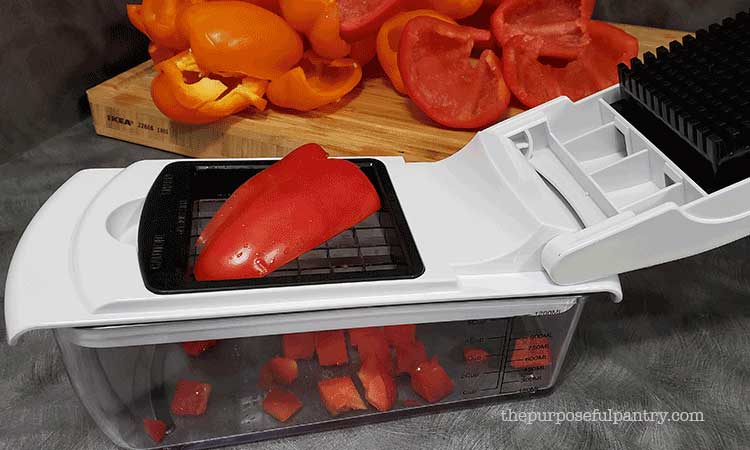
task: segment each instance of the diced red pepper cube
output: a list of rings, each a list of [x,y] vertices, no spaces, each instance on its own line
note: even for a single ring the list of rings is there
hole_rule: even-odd
[[[382,365],[377,359],[372,358],[364,361],[357,374],[364,388],[366,400],[379,411],[387,411],[391,409],[396,401],[397,395],[396,385],[390,370]]]
[[[470,363],[475,362],[480,362],[484,361],[489,358],[490,354],[486,351],[482,349],[470,347],[464,347],[463,352],[465,361]]]
[[[178,381],[176,387],[171,406],[172,413],[176,415],[182,415],[199,416],[205,413],[212,388],[210,384],[183,379]]]
[[[422,362],[411,374],[411,385],[413,390],[419,395],[427,401],[431,403],[439,401],[449,395],[454,390],[454,385],[452,381],[438,361],[437,357],[433,357],[432,360]]]
[[[196,357],[217,344],[218,340],[204,340],[202,341],[194,341],[180,343],[182,347],[187,355],[194,357]]]
[[[383,329],[379,327],[362,327],[364,328],[348,329],[349,338],[349,342],[352,347],[357,348],[361,339],[364,337],[374,334],[377,335],[383,335]]]
[[[298,411],[302,406],[301,401],[292,393],[283,389],[278,388],[274,388],[269,391],[262,404],[263,410],[276,419],[282,422],[286,421]]]
[[[269,363],[265,363],[260,369],[258,385],[262,388],[267,390],[273,386],[274,382],[274,375]]]
[[[394,346],[394,347],[400,344],[406,344],[414,342],[416,339],[416,325],[410,324],[389,326],[384,327],[384,333],[389,345]]]
[[[410,373],[421,363],[428,360],[424,344],[420,341],[416,341],[411,343],[404,343],[399,345],[395,348],[396,354],[396,370],[397,374]]]
[[[167,425],[162,421],[157,419],[153,419],[143,418],[143,424],[145,431],[149,436],[155,443],[160,443],[163,439],[166,433],[167,429]]]
[[[318,386],[319,394],[324,405],[331,415],[336,416],[343,412],[354,410],[364,410],[368,408],[360,396],[351,378],[349,377],[340,377],[319,381]]]
[[[342,330],[334,330],[332,331],[323,331],[315,333],[315,344],[318,361],[321,366],[336,366],[348,364],[348,355],[344,333]]]
[[[550,344],[548,337],[526,337],[516,339],[510,361],[511,367],[516,369],[536,367],[547,367],[552,364]]]
[[[369,359],[374,359],[378,361],[380,365],[390,373],[393,373],[393,365],[391,352],[385,337],[383,334],[372,333],[359,338],[359,344],[357,350],[360,357],[360,361],[364,362]]]
[[[282,336],[282,344],[284,356],[287,358],[296,359],[310,359],[313,357],[315,350],[315,333],[309,332],[302,333],[286,334]]]
[[[268,362],[274,381],[275,381],[281,384],[288,385],[292,383],[298,376],[298,366],[296,360],[278,356],[273,358]]]

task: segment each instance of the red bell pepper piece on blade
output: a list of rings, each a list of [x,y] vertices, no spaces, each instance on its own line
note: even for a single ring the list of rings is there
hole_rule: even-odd
[[[316,144],[307,144],[299,147],[274,164],[252,177],[235,190],[230,197],[226,200],[204,228],[197,240],[197,244],[205,246],[226,224],[230,223],[240,215],[246,205],[255,200],[276,183],[295,177],[297,173],[303,170],[315,161],[327,158],[327,154],[323,148]]]
[[[575,59],[590,41],[588,34],[588,27],[591,15],[593,11],[595,0],[503,0],[492,16],[491,20],[493,33],[499,44],[503,46],[514,37],[521,35],[533,36],[541,38],[540,55],[565,59]]]
[[[638,55],[638,42],[636,38],[614,26],[592,20],[589,25],[590,43],[576,59],[562,65],[549,63],[539,59],[544,42],[538,38],[520,35],[510,39],[503,48],[503,72],[507,83],[514,95],[526,106],[533,107],[560,96],[566,96],[575,101],[615,84],[618,80],[617,67],[620,62],[628,64],[630,59]]]
[[[350,345],[356,349],[361,341],[367,336],[371,334],[375,334],[384,337],[384,333],[382,328],[378,327],[364,327],[362,328],[348,329],[349,341]]]
[[[418,16],[406,23],[401,34],[398,55],[398,66],[407,93],[412,100],[429,118],[442,125],[453,128],[479,128],[498,121],[507,110],[511,95],[503,79],[500,61],[492,50],[484,50],[476,61],[470,57],[475,42],[489,41],[492,37],[489,31],[447,23],[442,20],[426,16]]]
[[[412,324],[385,326],[384,329],[385,336],[389,344],[394,347],[400,344],[406,344],[415,342],[416,329],[416,325]]]
[[[359,338],[357,350],[359,354],[360,361],[364,362],[368,360],[376,360],[382,368],[390,373],[393,371],[393,363],[390,348],[386,339],[382,333],[372,333]]]
[[[362,221],[380,208],[380,201],[377,192],[368,178],[355,164],[345,160],[308,158],[305,164],[288,164],[282,169],[277,169],[275,177],[264,176],[262,181],[255,183],[253,193],[234,203],[239,210],[224,221],[202,249],[195,264],[194,273],[197,280],[224,280],[262,277]],[[299,150],[314,153],[306,146]]]
[[[217,344],[218,340],[206,340],[202,341],[197,341],[183,342],[180,344],[187,355],[194,357],[196,357],[200,355],[207,350],[213,347]]]
[[[293,359],[288,359],[290,358],[276,356],[269,360],[267,364],[273,377],[274,381],[284,385],[291,385],[298,376],[298,367],[297,362]]]

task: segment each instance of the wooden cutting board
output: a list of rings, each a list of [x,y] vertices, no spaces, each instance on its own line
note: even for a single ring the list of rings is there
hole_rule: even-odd
[[[282,156],[307,141],[321,143],[332,155],[400,155],[410,161],[429,161],[441,159],[454,153],[466,144],[475,132],[451,130],[440,127],[429,119],[405,97],[396,93],[376,63],[368,64],[362,84],[338,102],[307,113],[294,112],[271,106],[264,112],[244,112],[210,125],[185,125],[173,122],[159,112],[150,98],[150,85],[154,72],[149,61],[88,90],[87,94],[95,128],[98,134],[193,157],[261,157]],[[626,25],[618,25],[639,39],[641,52],[654,51],[657,47],[684,36],[685,32]],[[508,115],[518,114],[522,110],[513,106]]]

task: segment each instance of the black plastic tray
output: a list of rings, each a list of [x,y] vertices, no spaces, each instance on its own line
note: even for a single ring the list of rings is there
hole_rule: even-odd
[[[219,281],[197,281],[193,275],[193,266],[199,251],[194,242],[202,229],[221,204],[241,184],[277,160],[239,161],[183,161],[170,164],[164,168],[149,191],[140,219],[138,239],[138,254],[140,267],[145,285],[150,291],[160,294],[168,294],[239,289],[416,278],[424,272],[424,266],[384,164],[374,159],[350,159],[369,177],[381,199],[381,209],[367,219],[263,278]]]

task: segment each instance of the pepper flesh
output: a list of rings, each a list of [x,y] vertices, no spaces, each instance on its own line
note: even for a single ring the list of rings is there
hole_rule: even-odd
[[[399,11],[401,7],[401,0],[338,0],[338,9],[340,13],[341,21],[341,36],[348,41],[358,40],[375,33],[384,22]]]
[[[267,80],[272,80],[280,76],[297,64],[303,53],[302,41],[297,33],[279,16],[263,8],[250,3],[238,1],[215,1],[192,5],[179,16],[179,28],[181,33],[189,42],[191,51],[202,72],[231,77],[243,77],[247,76]]]
[[[376,57],[376,34],[374,34],[357,41],[351,43],[350,58],[357,62],[360,66],[364,66]]]
[[[491,17],[493,33],[499,44],[503,46],[512,38],[519,35],[526,35],[538,37],[542,40],[539,50],[541,56],[547,56],[565,59],[575,59],[589,43],[588,26],[594,6],[594,0],[503,0]]]
[[[330,59],[342,58],[350,53],[350,45],[340,37],[340,17],[338,8],[335,0],[279,0],[280,9],[283,16],[292,28],[306,35],[312,48],[317,54]]]
[[[155,66],[160,73],[152,82],[152,97],[157,107],[166,115],[176,121],[195,124],[212,122],[245,109],[252,105],[261,110],[265,109],[266,101],[263,97],[268,82],[250,77],[231,79],[200,76],[200,72],[191,53],[183,52]],[[187,83],[186,78],[198,79],[193,83]]]
[[[617,64],[627,63],[638,54],[638,42],[636,38],[617,28],[602,22],[592,21],[588,26],[591,41],[582,52],[577,59],[560,66],[548,64],[540,60],[544,43],[541,39],[529,36],[519,35],[507,42],[503,54],[503,72],[508,85],[516,97],[526,106],[533,107],[560,96],[566,96],[575,101],[592,94],[617,82]]]
[[[197,245],[206,245],[226,224],[230,223],[242,213],[243,207],[263,195],[265,191],[273,187],[273,183],[279,183],[288,179],[295,177],[298,172],[304,170],[305,166],[317,160],[327,159],[327,154],[323,148],[316,144],[306,144],[297,148],[275,163],[252,177],[235,190],[229,198],[224,202],[201,232],[197,240]]]
[[[420,16],[412,19],[404,26],[398,52],[398,63],[407,93],[414,102],[428,117],[444,126],[455,128],[478,128],[498,121],[507,110],[510,100],[510,93],[503,79],[500,61],[492,50],[484,50],[475,64],[470,57],[475,41],[488,41],[491,37],[490,31],[446,23],[438,19]]]
[[[197,280],[224,280],[262,277],[365,219],[380,208],[380,200],[376,191],[369,179],[356,165],[348,161],[335,159],[323,159],[309,164],[302,170],[290,172],[290,178],[276,182],[254,201],[243,203],[242,211],[205,245],[198,256],[194,271]]]
[[[454,20],[436,11],[428,9],[420,9],[400,13],[387,20],[381,27],[377,35],[376,42],[376,50],[378,59],[384,71],[389,78],[394,88],[398,92],[402,94],[406,94],[405,87],[398,66],[398,51],[400,40],[404,25],[412,19],[421,16],[427,16],[436,18],[446,22],[456,24]]]
[[[479,10],[483,3],[483,0],[427,0],[431,8],[454,19],[461,19],[471,16]]]
[[[188,7],[205,0],[143,0],[141,4],[130,4],[126,6],[129,19],[136,28],[146,35],[158,46],[179,51],[187,49],[189,45],[188,41],[181,34],[178,29],[177,20],[180,14]]]
[[[362,77],[362,68],[356,61],[347,58],[328,61],[308,51],[303,58],[299,66],[291,70],[269,84],[267,92],[267,97],[274,105],[304,111],[309,111],[337,101],[356,87]]]

